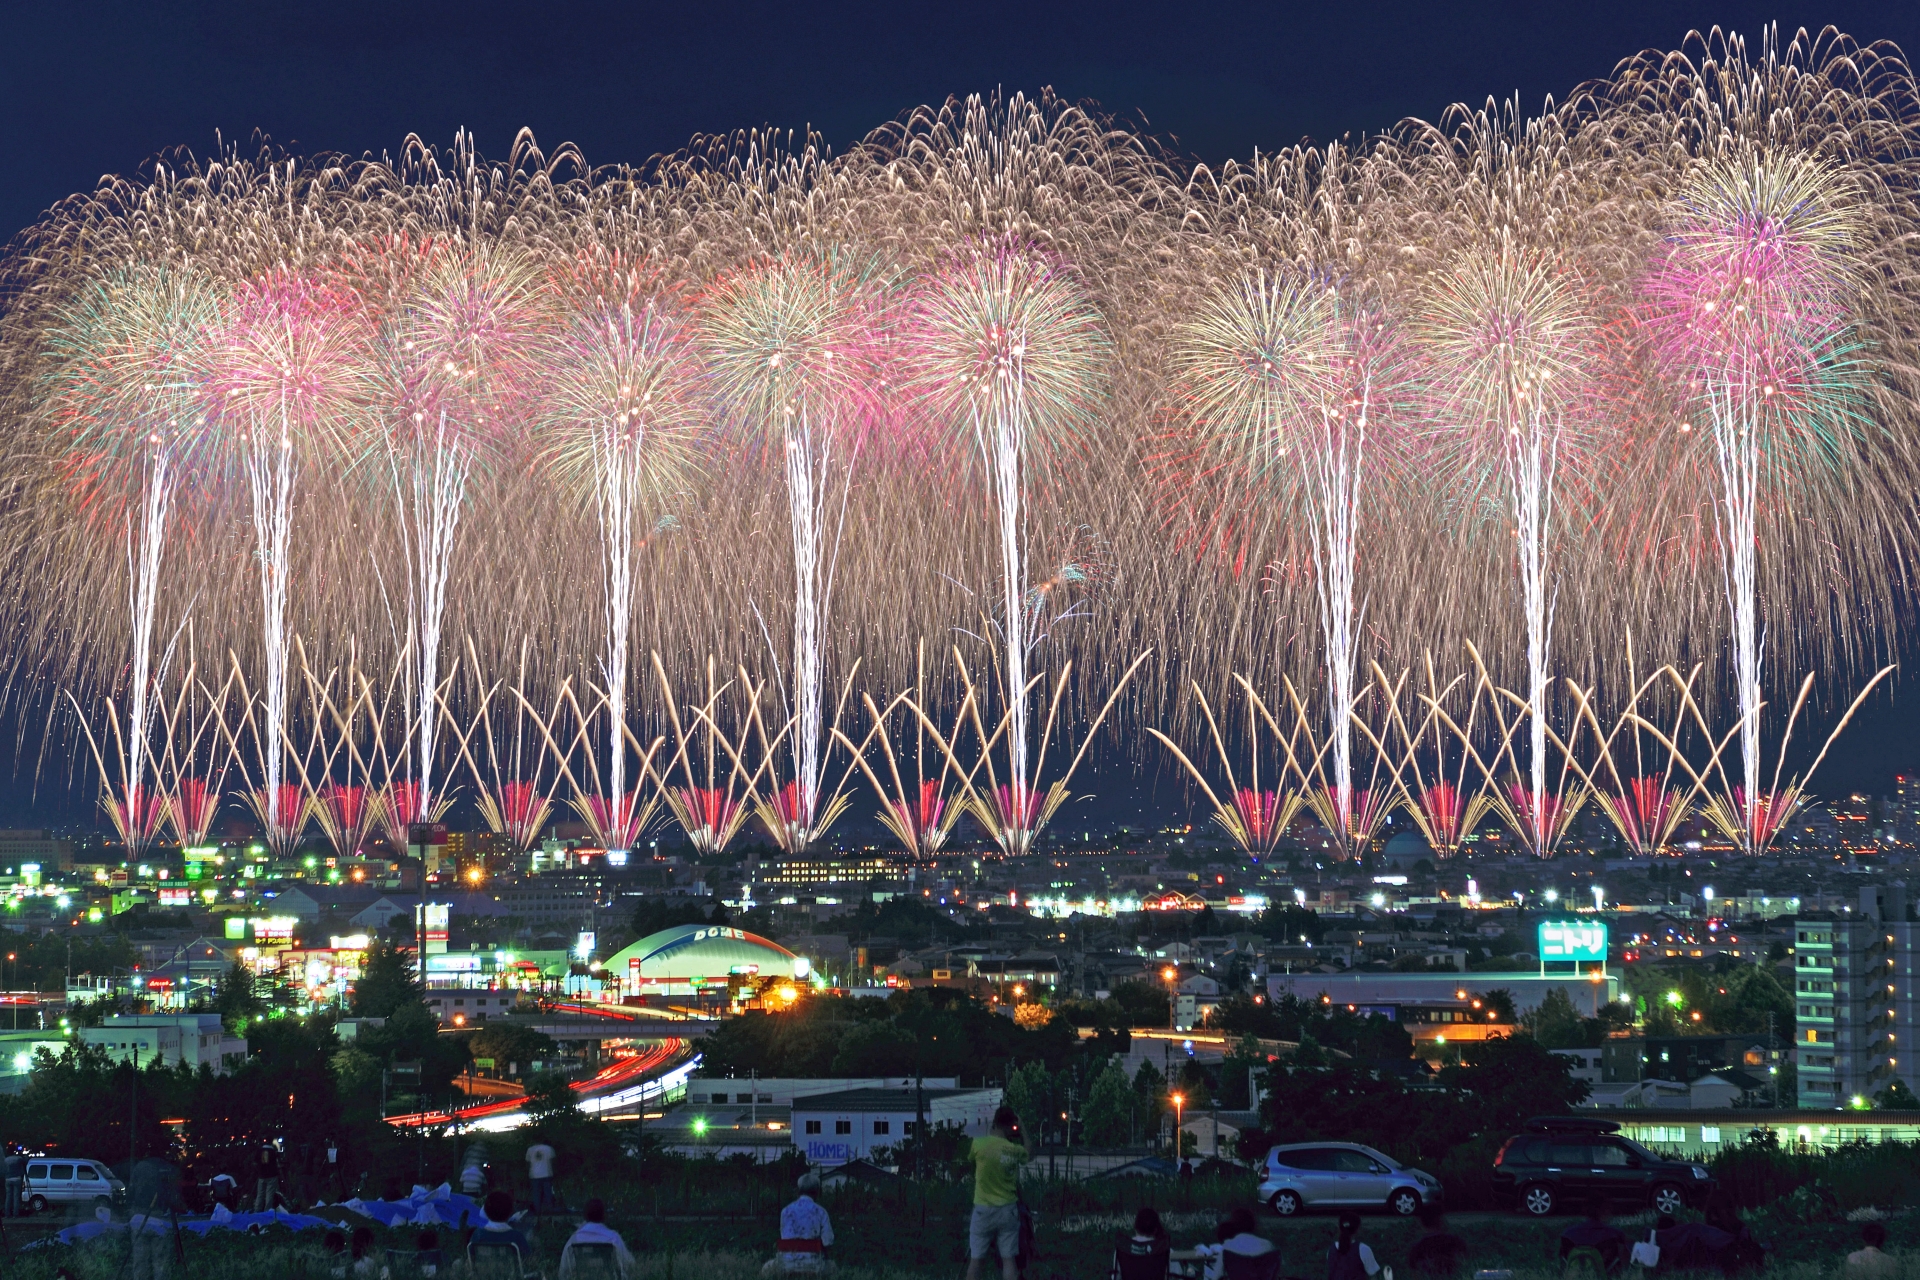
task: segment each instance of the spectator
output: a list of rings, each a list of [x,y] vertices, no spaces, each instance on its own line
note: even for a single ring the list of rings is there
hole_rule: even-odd
[[[1886,1230],[1880,1222],[1868,1222],[1861,1229],[1862,1248],[1849,1254],[1846,1260],[1847,1280],[1866,1280],[1877,1277],[1890,1277],[1898,1274],[1899,1268],[1897,1261],[1883,1250],[1886,1239]]]
[[[1447,1231],[1443,1214],[1437,1206],[1427,1205],[1420,1210],[1422,1233],[1409,1250],[1407,1260],[1409,1267],[1417,1274],[1431,1280],[1449,1280],[1457,1274],[1467,1249],[1466,1242],[1460,1237]]]
[[[1623,1264],[1631,1246],[1624,1233],[1607,1222],[1609,1204],[1606,1196],[1602,1194],[1591,1197],[1585,1220],[1566,1229],[1562,1234],[1559,1256],[1564,1271],[1571,1274],[1582,1270],[1602,1275],[1618,1270]]]
[[[5,1193],[4,1216],[9,1217],[20,1217],[22,1212],[27,1159],[16,1149],[8,1151],[5,1157]]]
[[[355,1227],[351,1237],[351,1275],[354,1280],[368,1280],[379,1275],[380,1265],[374,1255],[374,1234],[370,1226],[362,1225]]]
[[[552,1186],[554,1174],[555,1150],[542,1139],[535,1142],[526,1149],[525,1158],[529,1168],[534,1211],[539,1214],[549,1211],[553,1206]]]
[[[415,1242],[414,1266],[420,1276],[427,1277],[435,1276],[444,1264],[444,1257],[439,1247],[438,1233],[433,1227],[423,1228],[417,1235]]]
[[[505,1190],[487,1193],[483,1207],[486,1221],[479,1229],[473,1232],[468,1242],[468,1259],[471,1266],[473,1247],[480,1245],[513,1244],[518,1251],[523,1268],[531,1264],[532,1256],[531,1243],[523,1233],[512,1225],[513,1199]]]
[[[989,1249],[998,1250],[1003,1280],[1018,1280],[1021,1224],[1018,1190],[1019,1167],[1031,1158],[1020,1132],[1017,1113],[1002,1105],[994,1114],[991,1133],[971,1143],[971,1157],[975,1167],[974,1207],[969,1227],[969,1280],[980,1280]]]
[[[481,1197],[487,1189],[485,1171],[486,1150],[483,1144],[476,1142],[467,1149],[459,1177],[459,1190],[470,1197]]]
[[[817,1173],[808,1171],[797,1180],[798,1197],[783,1209],[780,1218],[780,1235],[776,1256],[762,1269],[765,1275],[794,1274],[818,1274],[826,1269],[825,1249],[833,1245],[834,1237],[828,1213],[814,1198],[821,1190],[821,1181]]]
[[[1358,1214],[1349,1211],[1341,1214],[1338,1220],[1339,1237],[1329,1249],[1327,1272],[1328,1280],[1365,1280],[1379,1273],[1381,1268],[1369,1246],[1358,1240],[1361,1223]]]
[[[1196,1251],[1206,1260],[1204,1280],[1222,1280],[1226,1276],[1229,1256],[1264,1257],[1275,1252],[1275,1246],[1258,1232],[1252,1211],[1244,1206],[1234,1210],[1215,1227],[1216,1244],[1200,1246]]]
[[[345,1280],[347,1273],[347,1238],[345,1233],[336,1228],[327,1230],[323,1238],[323,1251],[325,1255],[328,1269],[327,1273],[332,1280]]]
[[[171,1259],[173,1242],[170,1233],[163,1234],[154,1229],[161,1222],[171,1222],[177,1203],[179,1176],[177,1168],[163,1159],[147,1157],[132,1167],[127,1196],[130,1244],[127,1272],[137,1280],[165,1280]]]
[[[280,1154],[273,1142],[263,1142],[257,1152],[256,1165],[257,1180],[254,1212],[263,1212],[273,1209],[278,1194]]]
[[[558,1270],[559,1280],[569,1280],[574,1275],[576,1266],[575,1245],[612,1245],[618,1274],[624,1280],[632,1274],[633,1259],[622,1237],[605,1223],[605,1204],[600,1198],[587,1200],[584,1210],[584,1222],[564,1244]]]

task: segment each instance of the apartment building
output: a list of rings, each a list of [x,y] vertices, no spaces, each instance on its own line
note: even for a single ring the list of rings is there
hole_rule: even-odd
[[[1862,888],[1858,904],[1838,911],[1802,914],[1795,924],[1796,1045],[1800,1102],[1803,1107],[1847,1107],[1865,1104],[1896,1080],[1912,1083],[1913,1027],[1917,1011],[1916,969],[1920,969],[1920,926],[1908,921],[1905,885]]]

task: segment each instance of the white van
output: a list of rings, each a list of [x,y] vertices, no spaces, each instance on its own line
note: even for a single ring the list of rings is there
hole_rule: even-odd
[[[56,1204],[112,1205],[114,1198],[125,1190],[124,1183],[114,1177],[107,1167],[99,1162],[85,1159],[33,1158],[28,1161],[24,1193],[25,1203],[31,1212],[39,1213]]]

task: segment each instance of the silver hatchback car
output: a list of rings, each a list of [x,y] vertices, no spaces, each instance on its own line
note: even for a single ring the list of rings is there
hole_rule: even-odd
[[[1322,1142],[1275,1147],[1268,1154],[1258,1194],[1280,1217],[1294,1216],[1311,1209],[1373,1207],[1404,1217],[1418,1213],[1422,1206],[1441,1202],[1442,1184],[1431,1174],[1402,1165],[1377,1150],[1360,1144]]]

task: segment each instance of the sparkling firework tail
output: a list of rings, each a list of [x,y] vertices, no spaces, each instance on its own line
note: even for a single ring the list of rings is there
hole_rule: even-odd
[[[939,779],[918,778],[912,789],[904,782],[897,751],[886,726],[896,709],[914,705],[923,695],[918,685],[912,694],[899,694],[882,711],[868,694],[861,695],[871,726],[865,739],[857,744],[836,728],[834,736],[867,779],[880,802],[879,820],[909,854],[929,858],[944,847],[966,806],[950,802],[945,789],[954,769],[951,760],[944,764]],[[867,753],[876,746],[888,765],[891,789],[881,781],[867,761]],[[924,745],[925,730],[916,725],[916,738]],[[923,760],[916,756],[918,772],[924,774]],[[967,713],[963,706],[958,715],[963,719]]]
[[[482,690],[467,728],[455,727],[459,757],[465,760],[476,790],[476,804],[491,831],[506,838],[514,854],[533,848],[552,811],[551,785],[545,767],[546,753],[543,743],[535,740],[531,753],[527,748],[528,709],[523,699],[515,698],[512,729],[496,731],[491,712],[502,684],[483,685],[477,653],[470,637],[467,646],[472,685]],[[516,690],[527,685],[528,642],[523,641]],[[472,746],[477,735],[485,748],[486,767],[483,771]],[[502,769],[500,736],[507,736],[507,762]]]
[[[248,435],[244,456],[261,594],[262,645],[266,661],[260,713],[263,723],[253,737],[260,754],[262,788],[248,792],[266,806],[261,818],[267,829],[269,843],[296,840],[305,816],[281,813],[287,728],[288,658],[287,609],[292,503],[297,465],[283,412],[278,432],[263,431],[257,419]]]
[[[757,801],[754,809],[779,847],[787,853],[800,853],[829,830],[851,803],[846,789],[860,763],[857,756],[850,761],[831,790],[816,789],[811,797],[797,778],[783,785],[772,784],[767,799]],[[770,739],[756,689],[748,707],[753,740],[757,741],[763,763],[754,776],[774,780],[781,739],[805,729],[798,708]],[[831,722],[825,726],[829,742],[847,737],[840,728],[859,666],[857,660],[844,684]],[[750,686],[744,669],[738,676],[742,688]]]
[[[379,814],[379,794],[364,783],[364,770],[356,769],[358,721],[366,698],[363,689],[357,687],[357,673],[350,667],[343,680],[348,703],[343,712],[334,696],[335,672],[322,676],[312,670],[303,643],[297,646],[309,696],[309,740],[306,750],[292,755],[303,794],[308,797],[308,815],[321,830],[337,857],[346,858],[360,854]],[[348,781],[336,781],[335,772],[344,765]]]
[[[213,702],[212,710],[229,766],[240,774],[242,800],[262,824],[264,841],[277,857],[290,856],[301,838],[308,818],[308,795],[300,786],[279,781],[284,765],[294,748],[287,735],[285,698],[270,711],[267,698],[255,695],[247,684],[238,656],[230,651],[231,675],[228,683],[237,696],[238,708],[230,719],[222,702]],[[276,725],[272,715],[275,709],[280,717]]]
[[[1210,737],[1226,779],[1230,803],[1223,802],[1193,760],[1162,732],[1149,726],[1148,733],[1167,747],[1200,787],[1214,810],[1214,821],[1255,861],[1269,856],[1304,802],[1299,792],[1291,787],[1279,792],[1261,787],[1260,773],[1259,714],[1254,707],[1258,696],[1242,681],[1248,699],[1247,728],[1250,762],[1245,786],[1235,776],[1231,759],[1210,706],[1197,683],[1192,689],[1207,722]],[[1279,775],[1283,784],[1289,770],[1283,765]],[[1288,758],[1292,757],[1292,745],[1282,743]]]
[[[1503,756],[1511,772],[1504,794],[1495,793],[1494,803],[1502,818],[1538,858],[1552,856],[1591,794],[1570,747],[1536,712],[1536,700],[1544,706],[1544,692],[1530,688],[1526,697],[1492,685],[1477,650],[1468,645],[1483,687],[1488,690],[1499,744],[1491,766],[1498,772]],[[1514,743],[1521,723],[1525,723],[1538,749],[1529,755],[1537,780],[1534,786],[1521,781]],[[1545,775],[1550,749],[1559,756],[1560,766],[1550,781]],[[1574,732],[1578,735],[1582,721],[1574,719]],[[1515,717],[1509,722],[1506,713],[1510,706]]]
[[[232,673],[218,690],[209,690],[197,680],[198,667],[190,658],[173,701],[160,704],[166,736],[159,768],[167,786],[167,818],[182,847],[204,846],[223,797],[228,760],[220,750],[216,728],[221,718],[213,709],[224,705],[234,686]]]
[[[1306,800],[1343,857],[1362,857],[1383,824],[1393,805],[1393,789],[1384,776],[1389,771],[1380,752],[1375,750],[1366,787],[1356,789],[1352,785],[1351,727],[1359,724],[1370,741],[1374,739],[1358,712],[1359,700],[1349,704],[1347,718],[1347,791],[1343,802],[1340,792],[1337,749],[1342,739],[1331,731],[1323,738],[1315,736],[1306,701],[1287,677],[1281,680],[1294,726],[1294,738],[1289,743],[1288,760]],[[1263,702],[1255,702],[1277,736],[1280,732]],[[1297,741],[1303,741],[1310,750],[1292,750]],[[1329,778],[1329,762],[1336,768]]]
[[[1472,743],[1482,711],[1484,683],[1471,685],[1464,727],[1444,706],[1467,681],[1462,675],[1440,684],[1430,654],[1425,659],[1426,693],[1416,694],[1415,703],[1421,710],[1417,727],[1411,725],[1401,705],[1408,673],[1391,682],[1377,662],[1373,664],[1374,682],[1387,707],[1387,726],[1383,737],[1366,730],[1380,754],[1391,762],[1399,800],[1440,859],[1458,854],[1465,835],[1475,829],[1494,803],[1493,775]],[[1422,752],[1430,752],[1431,765],[1422,765]]]
[[[1580,765],[1577,752],[1567,756],[1635,856],[1652,856],[1665,848],[1692,810],[1691,792],[1683,793],[1673,787],[1677,763],[1673,752],[1664,752],[1664,765],[1652,772],[1637,721],[1643,697],[1670,677],[1684,690],[1690,690],[1702,670],[1697,664],[1683,680],[1671,667],[1662,667],[1641,681],[1635,671],[1631,636],[1627,637],[1629,696],[1611,728],[1604,730],[1594,707],[1592,690],[1582,690],[1570,683],[1576,706],[1576,724],[1584,723],[1594,744],[1595,759],[1591,768]],[[1687,713],[1684,703],[1677,704],[1669,739],[1678,741]],[[1630,762],[1621,759],[1628,745],[1633,753]]]
[[[1807,785],[1837,739],[1873,690],[1896,669],[1891,665],[1882,668],[1860,689],[1804,773],[1782,777],[1794,729],[1812,691],[1816,676],[1810,672],[1804,679],[1787,718],[1769,789],[1758,793],[1728,783],[1723,760],[1728,746],[1745,725],[1745,715],[1716,740],[1709,729],[1705,710],[1676,672],[1671,674],[1691,718],[1713,748],[1704,767],[1696,770],[1685,758],[1677,744],[1652,723],[1636,717],[1639,725],[1663,744],[1695,783],[1688,801],[1705,794],[1700,810],[1731,842],[1758,857],[1766,852],[1790,819],[1807,801]]]
[[[733,682],[718,682],[712,658],[707,662],[707,698],[702,705],[690,708],[694,724],[687,725],[657,651],[651,658],[675,738],[675,754],[654,780],[673,816],[700,854],[721,853],[728,847],[757,807],[757,793],[765,772],[747,770],[743,749],[751,732],[751,720],[736,711],[736,720],[747,719],[732,736],[719,725],[720,703]],[[759,689],[743,680],[744,701],[757,706]],[[684,784],[673,786],[670,775],[678,767]]]
[[[403,476],[397,455],[392,480],[399,527],[409,570],[407,610],[414,663],[409,673],[414,716],[413,747],[422,809],[404,816],[407,822],[428,822],[435,795],[433,771],[438,757],[438,727],[442,715],[440,655],[448,586],[473,456],[470,446],[449,425],[445,409],[440,410],[433,431],[415,430],[404,448],[406,459]]]

